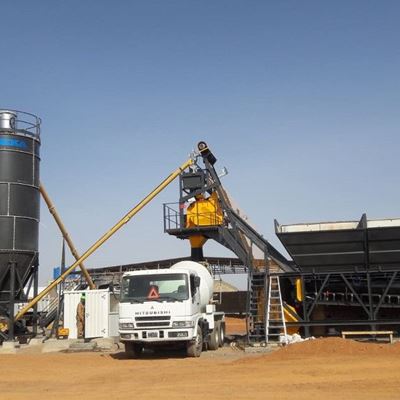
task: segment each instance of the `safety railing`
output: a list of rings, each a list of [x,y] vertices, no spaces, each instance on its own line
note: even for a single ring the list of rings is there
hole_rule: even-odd
[[[179,203],[164,203],[163,205],[164,227],[164,232],[174,229],[178,229],[182,228],[181,218],[182,212],[178,211],[180,206]]]
[[[40,136],[41,119],[37,116],[33,114],[17,110],[5,109],[0,109],[0,126],[1,130],[26,134],[39,138]],[[1,123],[3,121],[4,125]]]
[[[178,203],[166,203],[163,205],[164,225],[164,231],[179,229],[188,229],[200,227],[206,227],[221,225],[221,215],[214,211],[201,212],[199,208],[195,206],[188,210],[188,206],[186,204]]]

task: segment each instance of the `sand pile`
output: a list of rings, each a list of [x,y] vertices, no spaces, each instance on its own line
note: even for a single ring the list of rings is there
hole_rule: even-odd
[[[266,354],[262,356],[238,361],[239,363],[258,362],[262,360],[266,362],[270,360],[276,361],[297,358],[328,357],[347,356],[377,356],[381,355],[388,356],[392,355],[396,356],[400,356],[400,342],[393,344],[383,344],[360,342],[353,340],[334,337],[332,338],[324,338],[291,344],[271,353]]]

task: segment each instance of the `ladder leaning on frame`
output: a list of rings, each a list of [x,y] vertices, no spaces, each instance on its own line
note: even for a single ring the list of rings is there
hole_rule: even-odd
[[[266,318],[266,343],[283,343],[287,344],[287,332],[284,314],[284,310],[281,293],[279,277],[275,275],[270,275],[268,285],[268,294]],[[279,341],[283,333],[283,341]]]

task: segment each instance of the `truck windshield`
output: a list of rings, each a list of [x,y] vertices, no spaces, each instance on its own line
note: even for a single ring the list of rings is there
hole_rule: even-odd
[[[178,273],[174,273],[170,274],[157,274],[147,275],[127,276],[122,279],[121,292],[121,302],[132,302],[155,301],[180,301],[188,299],[188,280],[186,274]]]

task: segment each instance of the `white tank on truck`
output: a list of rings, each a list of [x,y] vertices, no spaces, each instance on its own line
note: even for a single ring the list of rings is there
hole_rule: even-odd
[[[181,270],[190,271],[200,277],[200,282],[199,291],[200,293],[200,300],[201,312],[205,312],[207,304],[209,304],[213,296],[214,285],[214,281],[207,267],[197,262],[186,260],[187,261],[182,261],[175,264],[169,270]]]

